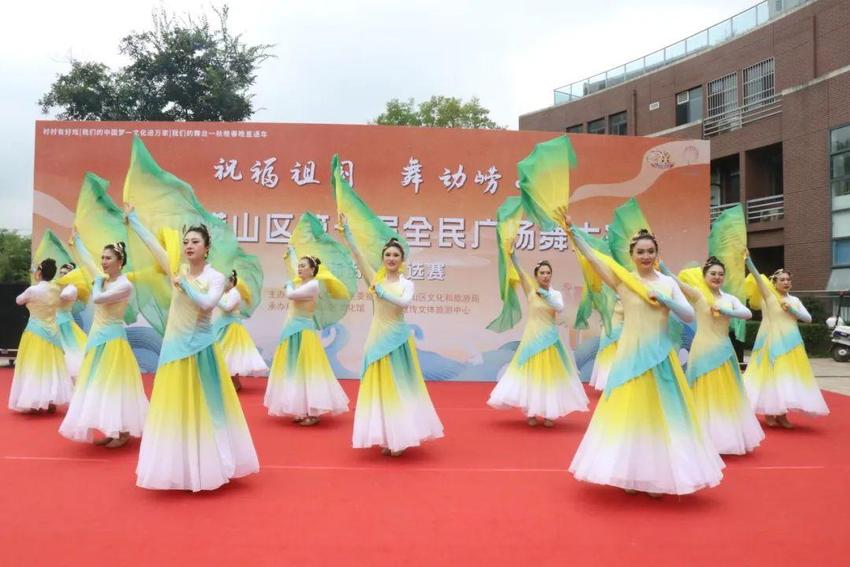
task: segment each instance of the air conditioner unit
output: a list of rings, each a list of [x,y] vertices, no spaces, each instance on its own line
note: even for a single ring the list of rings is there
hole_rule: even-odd
[[[690,92],[686,91],[678,94],[676,99],[677,105],[685,104],[689,102],[689,93]]]

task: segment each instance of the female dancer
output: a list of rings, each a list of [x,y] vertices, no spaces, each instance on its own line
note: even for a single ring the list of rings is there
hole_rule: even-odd
[[[498,409],[517,407],[525,413],[528,425],[537,426],[537,416],[542,417],[544,427],[552,427],[555,419],[576,411],[587,411],[588,399],[581,384],[572,354],[565,347],[559,337],[556,314],[563,311],[564,305],[561,293],[550,288],[552,272],[551,264],[545,260],[537,263],[534,268],[535,282],[522,269],[514,251],[510,256],[519,276],[529,305],[529,316],[519,347],[500,380],[493,390],[487,404]]]
[[[210,315],[223,294],[225,278],[205,261],[211,245],[208,229],[203,225],[189,227],[183,235],[183,251],[186,261],[172,278],[174,285],[149,411],[145,425],[137,470],[137,486],[153,489],[214,490],[232,479],[259,471],[259,465],[249,430],[224,360],[216,343]],[[168,253],[128,205],[127,216],[130,228],[145,242],[164,274],[171,274]]]
[[[364,366],[355,413],[353,437],[353,448],[364,448],[379,445],[385,455],[400,456],[406,448],[420,445],[422,441],[443,437],[443,428],[431,401],[423,377],[416,348],[410,329],[404,319],[404,309],[411,303],[414,293],[414,283],[403,275],[404,249],[396,239],[389,240],[380,252],[383,266],[376,274],[358,248],[344,215],[340,215],[345,239],[372,294],[374,314],[367,339]],[[367,250],[368,254],[376,254],[377,250]]]
[[[773,273],[768,283],[760,274],[748,254],[746,263],[755,280],[762,298],[763,318],[744,377],[744,382],[755,413],[765,414],[765,424],[770,427],[780,426],[789,429],[793,427],[786,414],[790,410],[799,410],[812,415],[827,415],[829,411],[814,376],[797,322],[811,323],[812,318],[800,300],[789,293],[792,286],[791,273],[782,268]]]
[[[85,333],[74,320],[72,310],[75,303],[78,299],[79,290],[72,282],[61,286],[62,292],[62,298],[57,312],[56,319],[62,341],[68,371],[72,379],[76,378],[79,374],[82,361],[85,351],[87,337]],[[69,262],[61,266],[58,272],[58,279],[62,278],[76,268],[76,264]]]
[[[683,292],[696,311],[697,328],[688,359],[687,377],[692,389],[695,407],[700,424],[706,430],[719,453],[740,455],[753,451],[765,436],[751,407],[743,384],[737,358],[729,336],[729,323],[731,318],[749,320],[753,314],[735,296],[722,291],[725,275],[725,265],[713,255],[704,264],[701,269],[684,270],[677,279]],[[662,265],[662,271],[673,277]]]
[[[217,340],[229,370],[236,391],[240,390],[242,386],[239,376],[258,376],[267,374],[268,367],[262,358],[248,332],[240,321],[239,310],[242,301],[242,297],[237,287],[238,277],[236,270],[232,271],[225,284],[225,292],[217,306],[218,315],[215,319],[215,325]]]
[[[604,391],[611,368],[615,357],[618,341],[622,332],[623,320],[623,304],[618,298],[615,304],[611,321],[611,329],[610,334],[603,332],[600,336],[599,343],[590,381],[589,385],[593,387],[598,391]]]
[[[655,498],[662,493],[685,494],[720,483],[724,464],[696,419],[692,396],[668,332],[668,318],[671,310],[685,322],[693,321],[694,312],[674,280],[657,272],[654,267],[658,252],[657,240],[648,230],[640,230],[630,241],[629,252],[636,266],[636,273],[629,272],[591,248],[565,214],[565,224],[575,244],[604,282],[617,292],[623,304],[624,314],[623,330],[606,387],[569,469],[580,480],[620,487],[631,493],[642,490]]]
[[[285,285],[285,293],[290,303],[286,322],[273,359],[264,402],[269,414],[275,416],[292,416],[294,421],[304,426],[311,426],[319,423],[319,416],[328,413],[335,415],[348,411],[348,398],[336,378],[321,342],[313,316],[321,290],[317,276],[322,269],[320,259],[312,257],[301,257],[297,265],[297,285],[290,281]]]
[[[123,319],[133,288],[127,277],[121,273],[127,260],[126,245],[122,242],[107,244],[101,253],[101,271],[97,268],[92,258],[75,229],[69,243],[75,250],[89,276],[95,278],[92,293],[95,311],[79,376],[69,408],[59,430],[60,434],[74,441],[93,442],[95,429],[106,436],[93,444],[116,449],[126,444],[130,436],[141,437],[148,406],[139,367],[127,338]]]
[[[9,409],[23,413],[37,413],[44,409],[53,414],[57,405],[66,404],[71,398],[73,387],[62,349],[61,337],[56,321],[56,314],[60,301],[70,299],[70,292],[64,292],[52,281],[57,272],[55,259],[47,258],[34,268],[34,285],[30,286],[16,298],[17,305],[25,305],[31,314],[20,341],[9,401]]]

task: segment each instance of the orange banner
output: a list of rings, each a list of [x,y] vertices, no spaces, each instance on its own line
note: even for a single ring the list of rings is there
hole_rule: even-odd
[[[512,355],[523,325],[501,335],[484,329],[500,309],[494,212],[507,196],[518,195],[516,165],[539,142],[553,138],[553,133],[362,126],[254,123],[132,123],[43,121],[36,124],[33,242],[49,227],[62,237],[68,236],[83,174],[88,170],[110,181],[110,196],[119,203],[133,135],[138,133],[161,167],[191,184],[205,208],[230,222],[246,251],[261,258],[265,274],[262,305],[246,324],[266,359],[272,356],[285,316],[283,246],[301,213],[310,210],[325,220],[336,212],[329,180],[331,155],[339,152],[344,174],[372,209],[407,237],[411,247],[407,273],[416,285],[416,295],[406,319],[416,329],[424,373],[429,380],[493,380]],[[670,267],[705,258],[709,221],[709,142],[570,134],[578,163],[571,173],[571,212],[574,222],[602,235],[615,207],[635,196],[659,238],[660,252]],[[582,277],[562,231],[542,232],[526,222],[517,241],[521,262],[530,269],[539,259],[549,259],[554,265],[553,285],[561,290],[567,303],[563,321],[571,325],[581,293]],[[345,320],[325,332],[323,339],[338,377],[356,377],[372,309],[362,285]],[[562,337],[575,348],[595,332],[580,335],[565,325]]]

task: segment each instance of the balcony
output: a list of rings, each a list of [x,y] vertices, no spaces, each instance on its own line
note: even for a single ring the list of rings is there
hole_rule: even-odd
[[[751,199],[748,200],[746,206],[746,216],[748,224],[780,220],[784,218],[784,194]]]
[[[774,94],[749,104],[738,106],[706,118],[703,121],[703,137],[708,138],[721,133],[738,129],[747,124],[781,113],[781,96]]]
[[[554,104],[568,103],[676,63],[684,58],[710,49],[748,33],[754,29],[771,21],[800,6],[810,3],[815,0],[771,0],[763,1],[740,13],[655,52],[591,77],[554,89]]]
[[[784,194],[751,199],[746,202],[745,209],[745,215],[748,224],[780,220],[784,218]],[[726,203],[718,205],[712,205],[710,209],[710,219],[712,223],[718,218],[723,211],[738,204],[739,203]]]

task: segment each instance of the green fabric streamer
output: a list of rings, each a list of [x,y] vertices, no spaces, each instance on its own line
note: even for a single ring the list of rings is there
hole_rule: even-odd
[[[160,167],[138,136],[134,136],[130,164],[124,183],[124,201],[133,205],[140,220],[154,234],[162,235],[164,231],[179,231],[181,236],[189,226],[204,224],[208,228],[211,238],[211,246],[208,261],[216,270],[226,275],[236,268],[240,281],[245,283],[250,293],[250,302],[243,297],[242,316],[249,316],[261,303],[263,276],[262,267],[256,256],[245,253],[230,226],[224,221],[208,212],[199,202],[190,185]],[[151,277],[135,283],[142,312],[151,325],[158,330],[164,329],[171,295],[171,286],[163,274],[156,283]],[[156,266],[151,255],[138,237],[131,232],[129,241],[131,257],[143,264],[137,270],[155,270]],[[172,247],[179,243],[169,241]],[[170,285],[163,286],[161,280]]]
[[[520,277],[511,261],[510,255],[523,215],[522,198],[513,196],[506,199],[497,211],[497,225],[496,229],[498,252],[498,270],[500,297],[503,303],[502,308],[498,316],[487,325],[487,329],[497,332],[503,332],[513,327],[518,323],[522,316],[520,304],[516,289]]]
[[[395,230],[390,227],[373,212],[358,195],[342,175],[339,157],[336,153],[331,160],[331,184],[338,212],[345,215],[356,245],[360,252],[376,273],[382,265],[381,251],[386,243],[392,238],[397,239],[403,248],[405,260],[409,258],[409,246],[405,238]]]
[[[33,264],[36,265],[48,258],[52,258],[56,262],[57,268],[67,263],[73,262],[71,255],[59,237],[51,229],[46,229],[39,244],[36,249],[33,255]]]
[[[568,205],[570,189],[570,168],[577,165],[576,155],[568,136],[560,136],[549,141],[537,144],[529,155],[518,163],[519,184],[523,206],[530,220],[536,224],[543,231],[552,231],[564,221],[558,217],[557,210]]]
[[[108,181],[90,172],[86,172],[77,202],[74,222],[81,240],[90,254],[96,259],[100,257],[100,253],[106,245],[121,241],[126,244],[129,240],[128,231],[123,219],[124,214],[122,209],[116,205],[107,192],[109,185]],[[138,294],[133,294],[124,316],[125,323],[130,324],[135,322],[139,313]],[[121,272],[130,275],[134,270],[133,256],[128,253],[127,261]]]
[[[742,204],[737,204],[725,210],[713,223],[709,237],[708,246],[709,254],[718,258],[725,266],[725,278],[723,290],[733,295],[743,302],[747,301],[744,283],[746,277],[745,258],[747,247],[747,228]],[[746,326],[745,321],[738,319],[732,319],[730,325],[738,341],[744,342],[746,337]]]
[[[629,249],[632,237],[641,229],[651,230],[649,224],[644,216],[636,199],[631,198],[622,205],[616,208],[614,212],[614,219],[608,228],[608,240],[611,256],[622,266],[630,271],[635,269],[635,265],[631,258]]]
[[[612,317],[617,298],[613,290],[603,283],[590,265],[580,259],[580,264],[585,283],[582,293],[582,297],[576,313],[574,328],[579,329],[589,329],[589,319],[594,309],[599,313],[605,333],[610,335]],[[610,249],[606,240],[581,232],[579,236],[585,240],[595,250],[610,256]]]
[[[357,270],[350,252],[341,244],[326,233],[319,218],[310,212],[306,212],[300,218],[290,238],[290,246],[297,258],[308,256],[316,257],[321,261],[320,272],[327,271],[345,287],[346,294],[335,293],[327,288],[329,283],[337,284],[332,279],[330,283],[321,277],[317,277],[322,289],[317,300],[314,315],[315,323],[319,329],[323,329],[342,319],[347,312],[351,299],[357,288]]]

